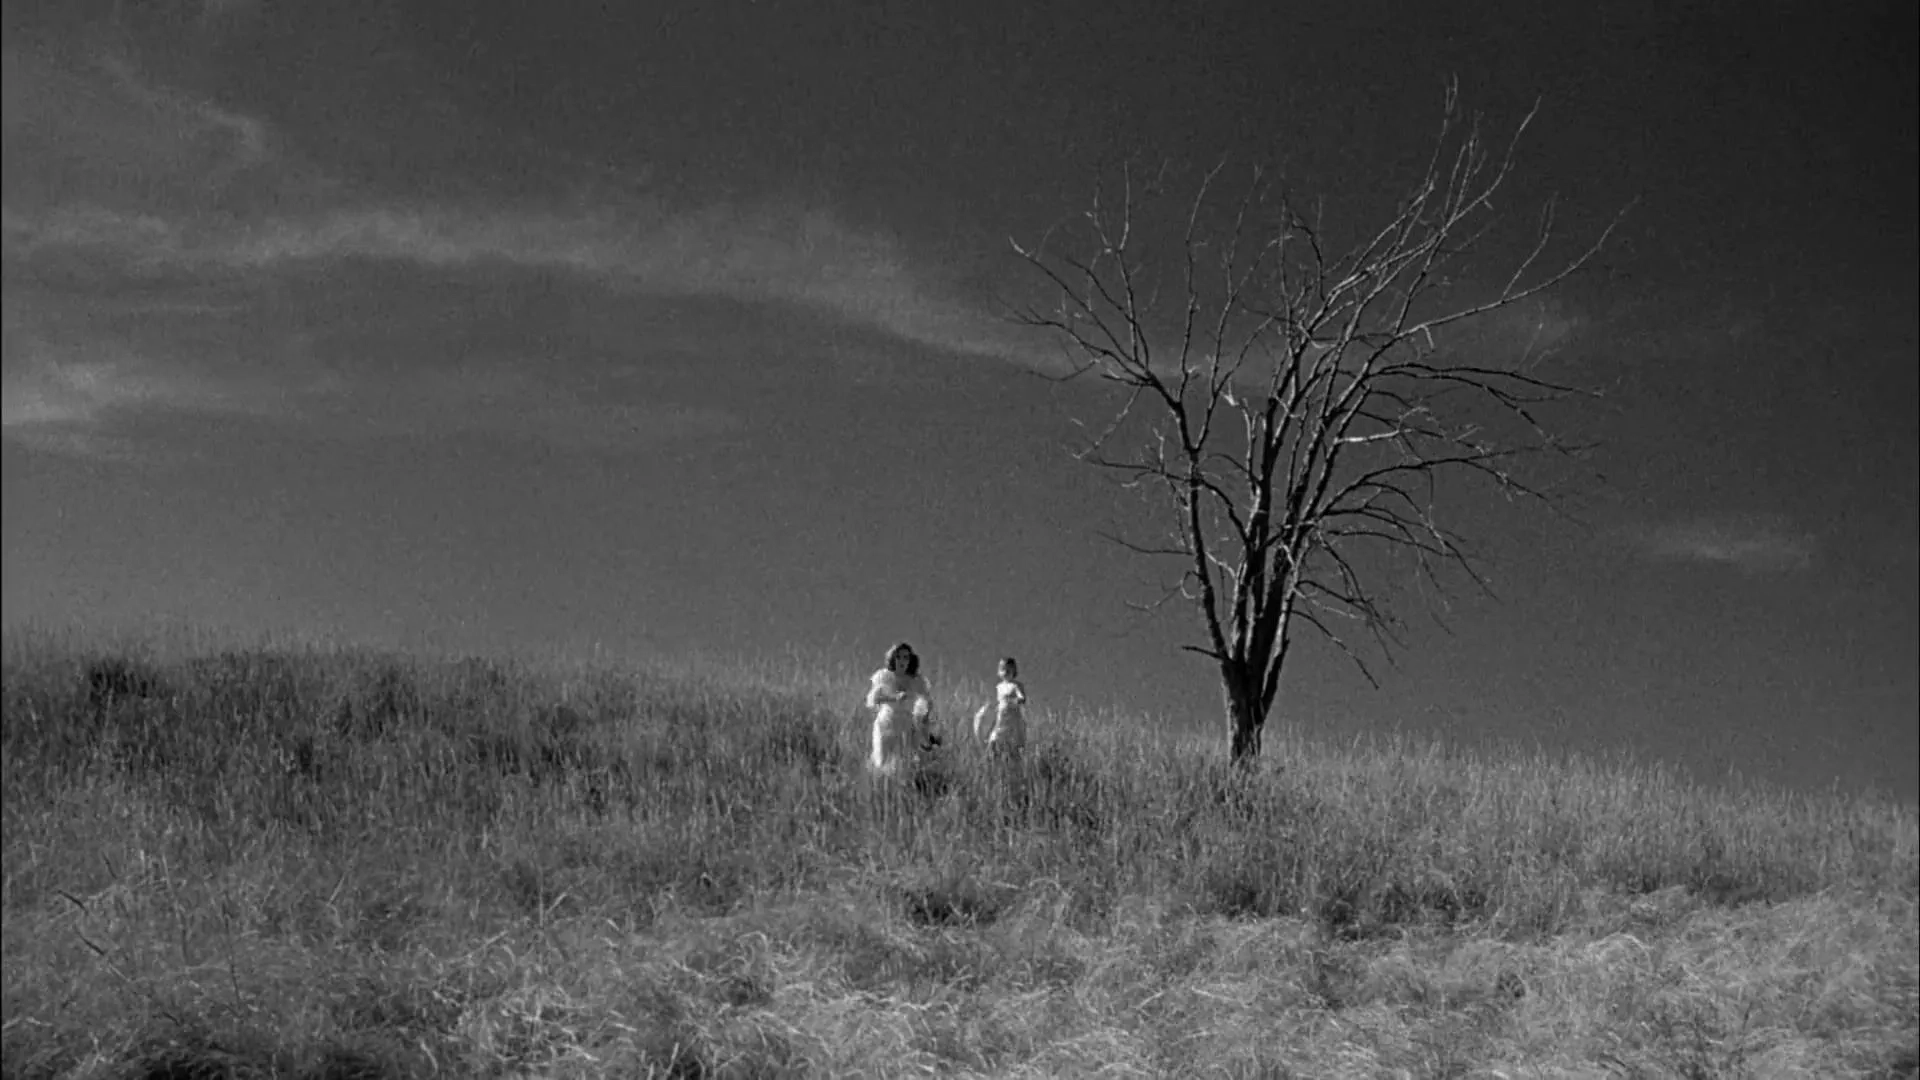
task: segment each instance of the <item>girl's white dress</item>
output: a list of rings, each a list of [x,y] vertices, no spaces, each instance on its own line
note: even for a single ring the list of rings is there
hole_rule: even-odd
[[[996,701],[991,708],[993,723],[990,733],[984,734],[989,747],[1017,751],[1026,743],[1026,726],[1024,718],[1025,693],[1022,684],[1016,680],[1003,680],[996,685]],[[980,738],[988,717],[989,707],[984,707],[975,715],[975,738]]]
[[[875,710],[869,766],[877,773],[888,776],[897,775],[912,756],[924,749],[931,702],[928,685],[924,677],[903,675],[884,668],[873,674],[866,704]]]

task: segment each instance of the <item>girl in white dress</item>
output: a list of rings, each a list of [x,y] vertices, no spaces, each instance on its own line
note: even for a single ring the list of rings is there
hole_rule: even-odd
[[[865,705],[875,710],[869,766],[880,776],[898,776],[912,759],[936,742],[930,734],[931,700],[928,683],[919,673],[919,661],[909,644],[901,642],[887,652],[886,666],[873,674]]]
[[[998,671],[999,680],[995,690],[995,703],[980,709],[974,716],[975,739],[984,739],[993,752],[1017,758],[1027,740],[1024,710],[1027,698],[1023,683],[1019,680],[1017,662],[1011,656],[999,660]]]

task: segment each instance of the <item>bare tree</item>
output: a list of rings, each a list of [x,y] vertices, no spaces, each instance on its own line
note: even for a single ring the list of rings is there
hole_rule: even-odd
[[[1457,279],[1498,220],[1492,200],[1507,179],[1530,112],[1504,147],[1491,147],[1449,87],[1437,138],[1424,170],[1379,229],[1334,252],[1319,218],[1259,170],[1230,196],[1220,166],[1207,173],[1157,236],[1149,210],[1166,191],[1165,178],[1123,169],[1117,199],[1099,190],[1082,218],[1016,251],[1044,280],[1049,301],[1019,309],[1018,321],[1048,331],[1065,348],[1073,377],[1091,376],[1119,388],[1115,409],[1093,432],[1081,458],[1152,492],[1169,516],[1165,538],[1150,542],[1112,537],[1135,553],[1173,558],[1180,574],[1162,599],[1184,598],[1199,614],[1205,640],[1183,647],[1216,663],[1231,729],[1231,757],[1243,763],[1257,755],[1298,625],[1312,626],[1374,678],[1351,636],[1356,629],[1390,658],[1400,631],[1366,548],[1411,556],[1420,579],[1441,587],[1439,571],[1450,566],[1485,588],[1474,554],[1436,513],[1437,482],[1447,473],[1478,479],[1507,494],[1546,500],[1549,493],[1515,468],[1527,457],[1575,451],[1549,430],[1542,408],[1585,393],[1542,372],[1546,350],[1474,346],[1464,327],[1541,296],[1593,259],[1619,219],[1565,260],[1552,258],[1553,203],[1479,293]]]

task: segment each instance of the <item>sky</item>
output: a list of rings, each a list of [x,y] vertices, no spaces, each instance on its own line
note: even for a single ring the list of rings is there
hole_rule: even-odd
[[[1167,573],[1103,538],[1141,509],[1070,453],[1108,400],[1094,387],[1046,378],[1058,355],[1005,315],[1036,286],[1010,251],[1085,208],[1099,169],[1130,153],[1190,166],[1272,164],[1340,230],[1376,225],[1430,147],[1447,83],[1498,134],[1539,105],[1499,208],[1527,222],[1551,196],[1563,235],[1577,241],[1632,207],[1598,260],[1531,314],[1554,325],[1553,357],[1605,395],[1563,421],[1600,444],[1565,520],[1463,490],[1454,521],[1481,542],[1495,598],[1457,591],[1438,620],[1400,576],[1381,579],[1409,618],[1405,644],[1373,687],[1331,649],[1304,643],[1287,671],[1276,731],[1329,739],[1396,731],[1663,758],[1702,774],[1920,798],[1920,424],[1917,420],[1915,44],[1894,3],[1294,4],[713,2],[630,5],[382,0],[114,4],[6,2],[4,31],[4,614],[7,627],[167,624],[455,650],[825,656],[864,671],[897,639],[917,645],[936,684],[988,683],[998,655],[1017,655],[1036,705],[1118,711],[1224,732],[1214,674],[1180,646],[1200,630],[1187,610],[1136,611]],[[1467,344],[1499,352],[1514,335],[1496,322]]]

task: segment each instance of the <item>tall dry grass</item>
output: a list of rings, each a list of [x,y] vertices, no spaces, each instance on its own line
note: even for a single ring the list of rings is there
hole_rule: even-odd
[[[8,635],[3,689],[5,1077],[1037,1075],[1246,1076],[1905,1076],[1916,1067],[1916,813],[1877,798],[1705,789],[1656,764],[1471,754],[1410,738],[1326,748],[1274,737],[1257,771],[1229,771],[1210,742],[1109,716],[1039,715],[1025,762],[997,769],[960,732],[981,685],[947,694],[948,745],[919,784],[877,788],[865,778],[853,673],[736,661],[637,671],[567,662],[441,659],[312,646],[219,650]]]

